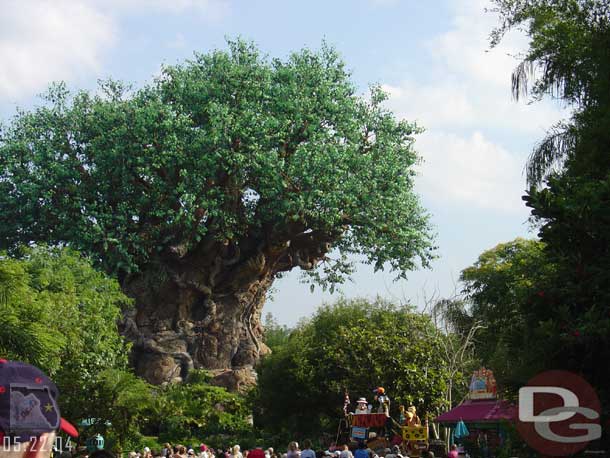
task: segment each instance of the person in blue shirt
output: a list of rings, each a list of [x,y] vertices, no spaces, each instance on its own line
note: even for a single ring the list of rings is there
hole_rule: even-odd
[[[369,454],[363,441],[360,441],[356,450],[354,454],[354,458],[369,458]]]

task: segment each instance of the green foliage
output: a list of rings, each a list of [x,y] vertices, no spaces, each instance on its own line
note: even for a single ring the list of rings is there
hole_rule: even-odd
[[[558,332],[555,336],[545,324],[547,320],[557,318],[559,310],[547,300],[547,288],[554,280],[555,266],[549,262],[544,250],[545,246],[541,241],[518,238],[510,242],[503,243],[481,254],[474,265],[462,271],[461,279],[471,304],[465,315],[472,321],[479,320],[486,326],[477,335],[476,350],[484,365],[493,369],[499,383],[510,390],[525,382],[533,373],[543,368],[545,359],[540,355],[550,356],[561,349],[556,347]],[[535,348],[531,348],[531,342],[539,342],[542,338],[546,339]]]
[[[229,41],[229,50],[195,55],[194,59],[179,65],[164,67],[160,78],[135,92],[116,82],[103,81],[98,92],[70,94],[62,83],[51,87],[44,105],[31,112],[20,112],[0,134],[0,211],[6,219],[0,230],[0,248],[12,249],[17,243],[41,242],[66,243],[90,255],[110,272],[130,273],[168,253],[188,253],[206,237],[239,244],[287,242],[296,234],[309,234],[327,251],[328,245],[343,254],[359,252],[378,270],[387,264],[402,277],[419,262],[427,266],[433,249],[428,219],[413,192],[414,164],[419,160],[413,149],[413,136],[421,130],[413,124],[398,120],[382,106],[386,95],[376,86],[367,97],[357,96],[348,71],[336,51],[325,45],[317,53],[306,49],[292,54],[285,60],[265,58],[253,45],[240,41]],[[336,262],[326,258],[316,278],[323,286],[341,282],[351,268],[342,256]]]
[[[69,249],[40,247],[22,248],[17,251],[19,258],[11,258],[5,255],[0,258],[0,313],[3,318],[3,324],[0,328],[0,353],[11,359],[26,361],[39,367],[53,378],[62,393],[62,412],[69,418],[84,418],[96,408],[88,402],[89,393],[99,374],[107,368],[125,367],[127,363],[126,347],[116,328],[122,306],[129,304],[129,299],[123,295],[117,282],[94,269],[89,260]]]
[[[524,25],[530,38],[530,46],[524,61],[542,70],[534,76],[534,95],[552,94],[568,104],[575,110],[570,120],[557,127],[533,154],[529,166],[530,183],[537,184],[545,178],[544,188],[531,187],[525,199],[532,212],[532,219],[538,225],[540,240],[545,243],[546,261],[554,266],[555,272],[542,297],[532,307],[539,332],[529,342],[529,348],[540,347],[541,364],[579,372],[596,387],[607,413],[610,403],[607,381],[610,377],[610,367],[605,362],[610,360],[610,219],[609,215],[610,189],[610,70],[610,3],[606,0],[497,0],[497,4],[505,21],[499,32]],[[516,76],[517,88],[523,88],[527,80],[518,69]],[[561,166],[549,169],[548,164],[559,158]]]
[[[563,121],[554,126],[546,137],[533,152],[528,164],[527,172],[529,184],[540,184],[567,161],[572,163],[570,167],[586,167],[591,173],[599,172],[603,178],[610,162],[607,155],[608,135],[607,130],[596,127],[607,126],[609,118],[610,86],[607,76],[610,72],[610,9],[606,0],[493,0],[503,22],[492,34],[492,45],[497,44],[508,30],[515,28],[524,29],[530,39],[529,48],[520,64],[513,73],[513,90],[515,97],[526,95],[531,85],[531,92],[536,100],[548,95],[558,98],[575,109],[570,121]]]
[[[336,304],[321,307],[312,319],[299,325],[285,345],[263,360],[259,369],[258,397],[255,406],[255,423],[265,429],[296,437],[313,436],[325,432],[335,431],[342,412],[344,389],[348,390],[353,398],[364,396],[372,397],[371,391],[378,386],[384,386],[392,399],[392,413],[396,414],[399,404],[415,404],[422,415],[426,412],[434,413],[443,404],[446,376],[439,341],[443,337],[434,327],[427,316],[416,313],[409,307],[397,307],[379,298],[372,302],[364,300],[339,300]]]
[[[285,325],[280,325],[270,312],[265,316],[264,327],[264,343],[273,351],[277,350],[281,347],[288,343],[292,330]]]
[[[247,420],[250,415],[249,405],[243,396],[209,384],[210,377],[203,371],[196,370],[191,372],[185,383],[168,385],[159,392],[157,402],[158,406],[157,421],[160,440],[184,443],[196,443],[205,438],[207,444],[217,446],[228,445],[222,442],[222,436],[232,437],[250,433],[251,427]]]
[[[120,451],[125,450],[134,444],[141,442],[142,438],[140,431],[146,420],[155,413],[152,387],[129,371],[118,369],[108,369],[99,374],[95,388],[89,395],[89,402],[95,405],[95,414],[100,423],[94,426],[87,432],[91,434],[102,431],[108,437],[109,443],[114,443],[114,449]],[[106,427],[105,422],[110,422],[110,426]]]
[[[93,425],[81,429],[81,436],[87,438],[99,433],[105,437],[109,447],[116,451],[141,450],[144,446],[160,450],[162,443],[193,445],[203,442],[214,447],[225,446],[229,443],[255,444],[257,436],[248,420],[251,413],[248,397],[209,384],[210,377],[205,371],[193,370],[184,383],[153,387],[129,371],[122,369],[108,369],[100,373],[88,393],[87,403],[92,409]]]

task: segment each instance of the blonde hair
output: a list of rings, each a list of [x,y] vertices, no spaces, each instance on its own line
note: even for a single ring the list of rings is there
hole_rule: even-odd
[[[240,451],[240,445],[236,445],[238,444],[234,445],[232,451],[233,455],[237,455]]]

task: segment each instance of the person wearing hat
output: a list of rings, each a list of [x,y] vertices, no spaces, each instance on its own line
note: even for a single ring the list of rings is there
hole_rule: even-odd
[[[357,400],[357,405],[356,409],[355,414],[366,414],[370,413],[368,406],[368,402],[367,402],[366,398],[362,397]]]
[[[0,457],[5,458],[49,458],[55,444],[56,432],[61,431],[72,437],[78,437],[78,433],[75,427],[61,417],[57,401],[59,394],[57,387],[40,369],[26,363],[0,359]]]

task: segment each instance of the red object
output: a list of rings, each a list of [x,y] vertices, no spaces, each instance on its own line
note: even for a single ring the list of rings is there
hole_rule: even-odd
[[[265,454],[263,450],[259,448],[258,448],[251,450],[248,454],[248,458],[264,458],[265,456]]]
[[[365,427],[381,427],[385,426],[388,417],[382,413],[380,414],[357,414],[353,415],[352,420],[352,426]]]
[[[2,394],[6,392],[6,390],[4,386],[0,386],[0,394]]]
[[[449,411],[437,417],[435,421],[441,423],[456,423],[461,420],[465,422],[495,422],[503,420],[514,421],[516,418],[517,411],[515,406],[507,401],[499,400],[466,400],[461,404]]]
[[[60,423],[60,430],[64,432],[70,436],[74,438],[78,437],[78,433],[76,429],[73,425],[63,418],[61,418]]]

